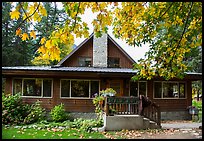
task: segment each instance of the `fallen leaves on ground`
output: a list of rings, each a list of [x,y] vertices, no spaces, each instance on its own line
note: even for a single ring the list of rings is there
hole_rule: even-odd
[[[167,137],[171,138],[173,134],[174,135],[181,135],[182,137],[182,130],[177,129],[173,129],[174,128],[170,129],[155,129],[139,130],[126,130],[116,131],[114,134],[110,132],[102,132],[102,133],[106,138],[113,139],[121,138],[126,139],[148,139],[153,138],[151,139],[155,138],[155,139],[159,137],[157,136],[161,136],[158,138],[169,138]],[[186,131],[185,134],[188,134],[192,131],[189,130],[188,132],[190,132],[188,133]],[[195,135],[197,135],[196,133]]]

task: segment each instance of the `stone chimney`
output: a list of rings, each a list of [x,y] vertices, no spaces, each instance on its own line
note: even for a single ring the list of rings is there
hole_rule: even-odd
[[[108,37],[107,39],[108,35],[105,33],[103,33],[102,36],[97,38],[94,34],[93,39],[93,67],[107,67],[107,63],[108,57],[107,59],[108,53],[107,47],[108,45]]]

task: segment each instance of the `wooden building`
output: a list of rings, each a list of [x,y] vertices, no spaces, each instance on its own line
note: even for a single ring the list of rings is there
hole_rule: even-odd
[[[103,34],[103,37],[97,38],[92,34],[85,40],[55,66],[26,66],[6,67],[2,67],[2,75],[6,80],[5,93],[10,93],[14,94],[20,92],[25,103],[33,103],[37,100],[42,101],[42,106],[48,110],[61,103],[64,103],[66,110],[70,112],[94,112],[95,108],[92,101],[94,94],[98,94],[100,90],[110,87],[117,91],[117,96],[136,96],[143,95],[148,96],[151,100],[155,102],[160,106],[162,119],[185,119],[188,115],[187,107],[191,105],[192,97],[191,82],[202,79],[202,73],[187,73],[185,78],[181,80],[176,78],[166,82],[163,78],[156,78],[152,80],[143,80],[136,82],[131,82],[131,77],[135,74],[136,70],[132,70],[132,67],[135,62],[108,34]]]

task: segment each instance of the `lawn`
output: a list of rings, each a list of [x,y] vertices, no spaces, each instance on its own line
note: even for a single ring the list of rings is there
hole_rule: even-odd
[[[2,129],[2,139],[83,139],[104,139],[106,138],[102,133],[98,132],[92,132],[88,133],[78,129],[72,128],[61,130],[57,128],[36,129],[32,128],[14,128],[13,126],[8,128],[8,127],[3,126]]]

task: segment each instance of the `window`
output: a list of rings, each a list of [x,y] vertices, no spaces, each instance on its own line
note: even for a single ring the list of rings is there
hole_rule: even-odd
[[[70,97],[70,80],[61,80],[61,97]]]
[[[76,80],[78,81],[71,81],[71,97],[89,97],[89,81],[82,81]]]
[[[99,81],[95,80],[66,80],[62,79],[61,82],[61,97],[63,98],[68,97],[66,98],[75,97],[79,97],[90,98],[94,97],[94,96],[96,93],[99,94]]]
[[[43,80],[43,97],[51,97],[52,84],[52,80]]]
[[[108,57],[108,67],[111,68],[119,68],[120,66],[120,59],[118,58]]]
[[[185,98],[185,83],[175,82],[168,82],[164,81],[166,82],[154,82],[154,98]]]
[[[165,98],[169,98],[178,97],[178,84],[176,83],[170,83],[164,82],[163,85],[163,97]]]
[[[130,82],[130,96],[138,96],[138,83],[136,82]]]
[[[162,83],[160,82],[155,82],[154,85],[154,94],[155,98],[161,98],[162,94]]]
[[[142,95],[147,96],[147,88],[146,90],[147,85],[145,81],[141,81],[137,82],[130,82],[130,96],[137,96]]]
[[[78,62],[80,67],[91,67],[92,66],[91,62],[91,58],[89,57],[79,57]]]
[[[29,96],[46,97],[51,97],[52,85],[52,80],[48,79],[26,78],[22,79],[14,79],[13,82],[13,94],[19,93],[19,91],[22,95],[23,96]]]
[[[42,80],[28,79],[24,79],[23,82],[23,96],[41,96],[42,82]]]
[[[14,79],[13,82],[13,94],[22,93],[22,79]]]
[[[91,98],[92,98],[96,95],[94,94],[99,94],[99,81],[91,81]]]
[[[181,98],[185,98],[185,83],[179,83],[179,97]]]
[[[138,82],[139,84],[139,95],[142,95],[146,96],[146,82]]]

